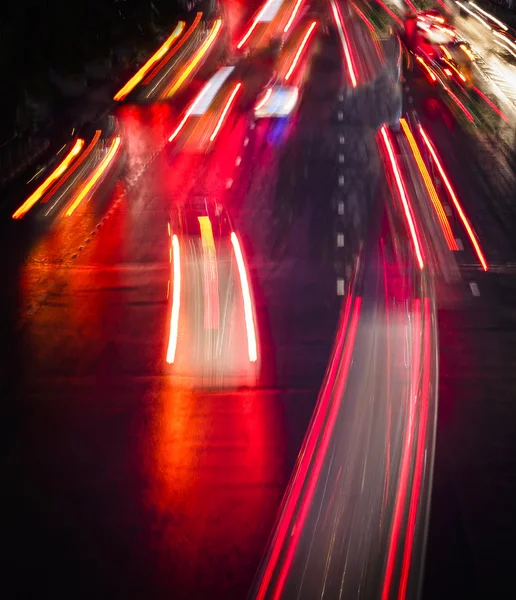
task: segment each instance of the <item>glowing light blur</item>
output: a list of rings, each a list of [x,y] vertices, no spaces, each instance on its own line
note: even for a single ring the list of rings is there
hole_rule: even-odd
[[[108,152],[92,176],[79,193],[66,212],[66,216],[71,216],[82,201],[90,191],[105,171],[115,156],[120,145],[121,141],[120,137],[115,137]]]
[[[446,91],[455,102],[465,115],[469,121],[473,123],[474,122],[474,118],[473,116],[466,107],[454,93],[446,86],[443,87]],[[451,76],[451,71],[450,74]]]
[[[180,20],[174,31],[158,50],[117,93],[113,99],[116,101],[121,101],[138,85],[155,63],[159,61],[169,50],[174,41],[180,36],[185,26],[185,22]]]
[[[222,25],[222,19],[217,19],[214,23],[212,28],[207,38],[196,53],[192,58],[176,81],[170,87],[164,95],[169,98],[178,90],[193,71],[211,47],[217,37]]]
[[[475,4],[475,3],[470,1],[467,3],[474,7],[477,11],[481,13],[488,18],[501,27],[504,31],[508,31],[508,28],[505,24],[489,13]]]
[[[431,69],[426,63],[421,56],[416,56],[416,58],[422,65],[430,77],[433,82],[437,81],[437,77],[436,76]]]
[[[400,120],[403,130],[408,141],[427,190],[432,202],[440,223],[444,235],[447,243],[450,250],[454,251],[458,250],[457,244],[453,235],[442,204],[440,200],[427,168],[425,164],[414,137],[406,120],[402,117]]]
[[[274,5],[277,0],[268,0],[262,8],[254,19],[251,25],[244,36],[238,44],[236,49],[241,49],[241,48],[249,38],[252,33],[256,27],[260,22],[264,22],[264,15],[267,15],[270,10],[270,7]]]
[[[204,94],[201,97],[190,114],[199,116],[204,114],[208,109],[213,101],[217,93],[235,68],[232,66],[220,68],[209,80],[209,90]]]
[[[388,134],[385,124],[380,130],[388,155],[391,167],[402,202],[406,220],[408,225],[418,263],[420,269],[424,269],[424,254],[420,242],[420,237],[417,231],[410,206],[407,193],[401,176],[401,172],[395,156],[391,141]]]
[[[475,57],[474,55],[468,47],[464,44],[460,44],[460,48],[468,57],[473,62],[475,61]]]
[[[485,272],[488,270],[488,266],[473,229],[461,206],[457,196],[446,174],[435,149],[432,143],[420,124],[419,129],[422,137],[436,165],[455,207],[462,223],[467,232],[473,246],[476,254]]]
[[[68,154],[59,165],[50,175],[12,215],[12,219],[20,219],[33,207],[56,180],[66,171],[77,156],[81,151],[85,143],[83,139],[77,139],[74,145]]]
[[[277,580],[273,596],[273,600],[281,600],[286,579],[291,567],[301,534],[303,530],[316,489],[330,442],[346,385],[353,352],[360,313],[362,298],[358,296],[355,300],[353,315],[350,325],[349,336],[347,340],[341,367],[337,374],[336,389],[326,388],[324,393],[334,395],[329,410],[328,420],[322,433],[322,438],[315,457],[314,465],[309,477],[307,486],[303,496],[302,504],[289,540],[289,544],[282,567]]]
[[[172,364],[175,359],[177,345],[180,305],[181,280],[180,263],[180,249],[178,237],[174,234],[172,237],[173,263],[173,286],[172,305],[170,323],[169,341],[167,350],[166,361],[168,364]]]
[[[509,121],[508,117],[480,90],[478,88],[474,87],[474,91],[495,111],[504,121],[508,123]]]
[[[286,25],[284,29],[284,33],[287,33],[291,26],[293,22],[301,4],[303,0],[297,0],[296,4]]]
[[[353,89],[357,87],[357,78],[356,67],[351,52],[341,15],[336,3],[335,0],[330,0],[333,13],[339,34],[344,53],[348,71]]]
[[[487,22],[472,10],[465,6],[463,3],[456,0],[456,3],[464,10],[478,21],[486,28],[490,31],[492,29]]]
[[[377,2],[398,24],[403,26],[403,21],[386,5],[381,1],[383,0],[377,0]]]
[[[307,43],[310,36],[316,25],[316,21],[313,21],[309,27],[297,51],[293,61],[285,77],[286,81],[289,80],[298,62],[302,52]]]
[[[257,346],[256,335],[251,297],[248,279],[243,257],[239,242],[236,235],[233,231],[231,234],[231,241],[234,251],[241,284],[244,307],[244,311],[248,345],[248,354],[250,362],[257,362]]]
[[[219,131],[230,108],[234,100],[242,85],[242,83],[237,83],[232,92],[217,123],[217,124],[211,136],[210,137],[210,141],[213,142]]]
[[[48,194],[42,199],[42,203],[46,203],[52,197],[57,196],[55,201],[45,214],[45,216],[48,216],[59,202],[63,195],[70,186],[70,184],[61,194],[57,195],[58,192],[88,158],[99,139],[101,134],[101,130],[96,130],[94,136],[86,149],[79,157],[72,167],[72,168],[68,170],[66,174]]]
[[[271,96],[272,92],[272,88],[271,87],[267,89],[265,94],[261,101],[255,106],[255,110],[258,111],[265,105]]]
[[[218,273],[216,255],[216,251],[211,222],[209,217],[203,216],[198,218],[200,227],[204,258],[204,274],[205,278],[204,293],[205,300],[204,323],[205,329],[218,329],[219,325],[219,307],[218,284]]]

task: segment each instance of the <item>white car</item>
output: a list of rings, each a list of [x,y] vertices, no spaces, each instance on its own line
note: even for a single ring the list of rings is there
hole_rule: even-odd
[[[275,117],[284,117],[290,115],[298,103],[299,97],[299,87],[276,84],[268,87],[262,91],[257,100],[254,110],[255,119]]]

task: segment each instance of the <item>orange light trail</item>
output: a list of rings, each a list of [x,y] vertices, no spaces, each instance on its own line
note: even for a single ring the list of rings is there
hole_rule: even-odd
[[[457,251],[458,247],[452,232],[443,207],[431,178],[423,159],[414,137],[405,118],[400,119],[403,130],[408,141],[427,190],[437,215],[444,235],[447,243],[450,250]]]
[[[419,125],[419,129],[425,143],[434,161],[443,180],[463,225],[467,232],[473,246],[476,254],[485,272],[488,270],[488,265],[472,227],[462,208],[453,188],[445,172],[440,160],[432,143],[423,129],[421,125]]]
[[[74,159],[81,151],[84,145],[84,139],[77,139],[74,145],[68,154],[54,171],[50,175],[12,215],[12,219],[21,219],[40,199],[55,181],[67,170]]]
[[[486,103],[506,122],[510,122],[508,118],[495,104],[476,87],[473,87],[474,91],[483,98]]]
[[[409,229],[420,270],[424,268],[424,256],[410,206],[407,194],[405,188],[390,139],[385,124],[381,129],[381,133],[388,153],[391,166],[402,202],[406,219]]]
[[[284,29],[284,33],[287,33],[291,26],[293,22],[301,4],[303,0],[297,0],[296,4],[290,17]]]
[[[200,227],[204,258],[204,273],[205,277],[204,294],[205,300],[204,323],[205,329],[218,329],[219,325],[219,307],[218,284],[218,274],[216,258],[216,251],[211,222],[209,217],[203,216],[198,218]]]
[[[233,246],[241,284],[244,307],[244,312],[247,336],[248,344],[248,354],[250,362],[257,362],[257,343],[250,290],[246,270],[242,253],[238,239],[235,233],[231,232],[231,242]]]
[[[92,176],[79,193],[66,212],[66,216],[71,216],[76,209],[103,174],[115,156],[121,142],[120,137],[115,137],[108,152]]]
[[[302,52],[310,36],[316,25],[316,21],[313,21],[307,31],[297,51],[293,61],[286,75],[285,79],[287,82],[290,78],[298,62]]]
[[[95,134],[90,143],[86,149],[72,167],[61,180],[57,183],[56,187],[46,194],[46,196],[42,199],[42,203],[47,203],[49,199],[57,193],[70,178],[79,168],[84,162],[90,154],[99,139],[101,134],[101,130],[96,130]],[[51,211],[53,207],[44,215],[48,216]]]
[[[147,77],[143,82],[144,86],[145,85],[149,84],[152,80],[160,71],[163,67],[184,45],[191,36],[194,31],[199,23],[201,19],[203,12],[198,12],[194,20],[189,28],[181,39],[175,46],[172,53],[164,58],[161,62]]]
[[[210,138],[210,142],[213,142],[218,133],[229,110],[234,100],[242,85],[242,83],[237,83],[232,92],[226,104],[217,124]]]
[[[437,81],[437,78],[433,72],[423,59],[419,56],[416,56],[416,58],[422,65],[429,75],[432,81]]]
[[[447,58],[451,60],[452,59],[452,55],[451,54],[448,50],[444,45],[439,45],[439,46]]]
[[[460,78],[463,82],[466,82],[466,78],[450,61],[446,60],[446,62],[450,67]]]
[[[462,44],[458,47],[468,56],[473,63],[475,61],[475,57],[474,55],[469,49],[466,45]]]
[[[190,61],[173,85],[169,88],[165,94],[168,99],[177,91],[199,63],[210,48],[217,36],[222,25],[222,20],[217,18],[207,38],[198,51]]]
[[[262,108],[267,102],[271,96],[272,94],[272,88],[268,88],[263,99],[255,106],[255,110],[258,110]]]
[[[137,72],[121,89],[113,98],[116,101],[121,101],[138,85],[155,63],[159,61],[169,50],[174,41],[180,36],[185,26],[185,22],[180,20],[174,31],[158,50]]]
[[[168,364],[172,364],[175,359],[177,345],[180,305],[181,280],[180,263],[180,249],[178,237],[174,234],[172,238],[173,264],[173,286],[172,305],[170,323],[169,341],[167,350],[166,361]]]
[[[331,2],[332,10],[336,23],[344,53],[350,79],[353,88],[357,88],[357,80],[356,69],[350,49],[340,13],[335,0],[330,0]]]

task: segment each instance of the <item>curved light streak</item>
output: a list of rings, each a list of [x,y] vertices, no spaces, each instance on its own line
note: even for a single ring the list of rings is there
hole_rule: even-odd
[[[113,99],[116,101],[121,101],[136,87],[145,76],[154,64],[160,60],[169,50],[174,41],[180,36],[185,26],[185,22],[180,20],[174,31],[164,43],[124,86],[115,95]]]
[[[453,188],[445,172],[440,160],[432,143],[421,125],[418,126],[422,137],[436,165],[446,187],[463,225],[467,232],[473,246],[476,254],[485,272],[488,270],[488,265],[472,227],[462,208]]]
[[[241,283],[242,292],[244,307],[244,312],[247,336],[248,344],[248,354],[250,362],[257,362],[257,344],[250,289],[243,257],[240,245],[236,235],[233,231],[231,234],[231,242],[233,246]]]
[[[316,21],[313,21],[307,31],[297,51],[293,61],[285,77],[286,81],[289,80],[298,62],[302,52],[307,43],[310,36],[316,25]]]
[[[181,282],[180,261],[180,249],[178,237],[174,234],[172,238],[173,266],[173,288],[172,305],[170,323],[169,341],[167,350],[166,361],[169,364],[174,363],[177,346],[180,303]]]
[[[335,0],[331,0],[332,11],[334,16],[344,53],[349,75],[353,88],[357,88],[357,77],[356,68],[354,62],[347,39],[346,33],[345,33],[341,15],[336,3]]]
[[[93,187],[102,175],[115,156],[121,142],[120,136],[113,139],[110,149],[107,154],[97,168],[93,175],[84,186],[76,198],[72,203],[66,212],[66,216],[71,216],[76,209]]]
[[[410,129],[406,120],[403,118],[399,120],[408,141],[427,190],[439,220],[444,235],[450,250],[455,251],[459,249],[453,235],[443,207],[424,161],[418,147],[415,139]]]
[[[69,167],[75,158],[81,151],[84,145],[84,139],[77,139],[74,145],[68,154],[59,165],[51,174],[12,215],[12,219],[21,219],[42,197],[50,187]]]
[[[424,254],[416,228],[405,187],[402,179],[401,174],[385,124],[381,129],[381,134],[383,138],[385,146],[387,150],[391,166],[402,203],[406,219],[409,229],[420,270],[424,269]]]
[[[234,100],[242,85],[242,83],[237,83],[232,92],[228,100],[213,132],[210,138],[210,142],[213,142],[219,131],[230,108]]]

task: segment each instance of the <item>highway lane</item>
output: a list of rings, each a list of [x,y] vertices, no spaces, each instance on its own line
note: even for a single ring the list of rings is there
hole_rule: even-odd
[[[336,213],[315,191],[335,175],[335,159],[318,161],[310,174],[311,187],[296,186],[296,197],[285,195],[278,180],[287,176],[294,185],[304,176],[305,158],[284,149],[289,139],[304,139],[305,151],[317,152],[320,138],[303,135],[315,108],[333,104],[338,87],[331,85],[333,96],[307,95],[293,124],[260,123],[255,126],[240,105],[228,117],[210,154],[174,150],[173,144],[156,156],[154,151],[182,114],[165,104],[148,107],[124,106],[118,114],[123,133],[127,173],[109,194],[107,189],[79,206],[71,217],[42,225],[37,214],[4,224],[4,253],[12,240],[19,239],[20,251],[3,265],[4,378],[3,471],[10,517],[4,532],[5,566],[20,598],[42,593],[79,597],[104,596],[244,597],[254,575],[309,420],[331,348],[340,302],[336,294],[336,243],[325,227]],[[168,223],[170,205],[205,194],[224,202],[240,233],[254,292],[262,358],[262,374],[258,388],[214,391],[178,388],[166,372],[165,356],[168,321],[167,283],[170,277]],[[328,77],[340,80],[340,61],[333,59]],[[327,111],[322,111],[318,123],[333,128]],[[32,578],[24,577],[29,564]]]
[[[511,457],[515,450],[511,408],[514,384],[514,319],[512,307],[514,300],[514,204],[512,191],[515,177],[514,160],[506,140],[512,137],[512,117],[508,124],[499,118],[496,134],[471,124],[460,124],[423,81],[409,76],[405,96],[406,105],[415,107],[427,132],[431,135],[450,180],[476,233],[489,268],[484,272],[455,211],[445,207],[460,247],[453,253],[458,269],[458,278],[447,282],[440,278],[437,288],[440,346],[440,374],[439,407],[434,486],[424,598],[451,598],[463,595],[474,598],[503,594],[503,590],[512,585],[512,565],[514,561],[512,511],[514,500],[514,467]],[[446,196],[442,183],[439,191]],[[510,107],[503,106],[511,116]]]

